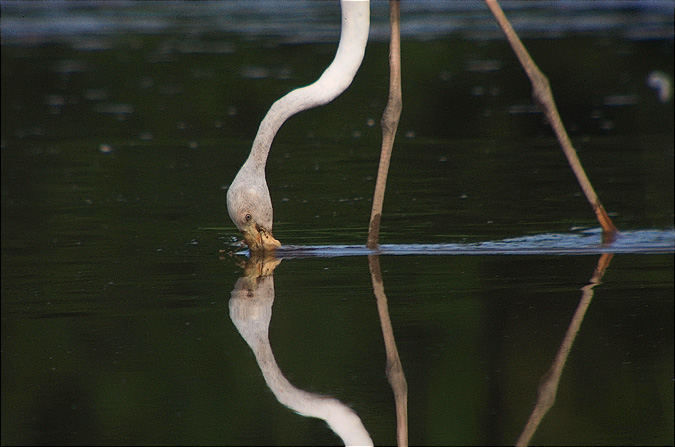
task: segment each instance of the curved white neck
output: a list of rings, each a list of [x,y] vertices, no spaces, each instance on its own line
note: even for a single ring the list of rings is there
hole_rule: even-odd
[[[369,0],[341,0],[342,20],[341,34],[339,44],[335,58],[317,81],[307,86],[293,90],[275,102],[266,115],[260,125],[249,156],[245,163],[247,169],[264,170],[266,162],[273,139],[281,126],[290,117],[299,112],[328,103],[344,92],[351,83],[363,59],[368,38],[370,21]]]

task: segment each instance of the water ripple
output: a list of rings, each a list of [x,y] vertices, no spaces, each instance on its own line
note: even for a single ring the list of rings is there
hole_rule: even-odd
[[[412,244],[383,244],[376,251],[360,245],[324,245],[310,246],[290,245],[284,246],[275,253],[277,258],[286,259],[316,257],[331,257],[381,255],[564,255],[587,255],[608,253],[657,254],[675,253],[675,229],[664,230],[648,229],[622,232],[610,243],[603,243],[601,230],[589,230],[577,233],[550,233],[474,243]],[[248,250],[237,253],[248,255]]]

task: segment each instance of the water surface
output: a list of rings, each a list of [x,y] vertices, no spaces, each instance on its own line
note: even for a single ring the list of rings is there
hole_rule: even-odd
[[[378,445],[397,443],[396,391],[386,370],[403,372],[407,385],[407,434],[411,445],[515,444],[529,430],[541,383],[559,373],[554,402],[531,434],[531,444],[673,444],[673,101],[653,80],[673,80],[672,2],[601,2],[512,3],[507,11],[541,69],[550,77],[560,112],[590,178],[621,233],[616,241],[604,245],[596,221],[548,128],[532,104],[529,83],[481,2],[404,2],[403,79],[404,108],[391,166],[379,253],[364,249],[380,143],[379,119],[387,98],[386,3],[373,5],[373,38],[352,88],[330,105],[292,118],[279,132],[268,161],[268,179],[275,210],[275,235],[286,247],[278,259],[265,262],[230,253],[238,236],[226,213],[225,191],[246,157],[259,122],[272,102],[289,90],[314,80],[334,56],[339,11],[333,3],[256,3],[195,3],[158,6],[146,3],[2,3],[2,444],[196,444],[337,445],[344,440],[320,418],[302,417],[328,401]],[[555,367],[559,352],[567,352],[562,370]]]

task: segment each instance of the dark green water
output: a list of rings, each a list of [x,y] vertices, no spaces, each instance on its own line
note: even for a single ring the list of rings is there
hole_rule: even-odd
[[[280,131],[268,161],[268,179],[275,210],[275,236],[286,245],[335,247],[333,257],[287,257],[270,276],[242,283],[244,257],[227,256],[237,234],[226,213],[225,190],[246,157],[258,125],[271,103],[289,90],[314,80],[334,56],[336,33],[302,28],[302,19],[287,23],[304,31],[303,38],[276,38],[251,27],[268,19],[242,16],[249,29],[211,28],[186,12],[161,30],[150,26],[161,14],[155,9],[60,11],[9,9],[2,3],[2,444],[213,444],[334,445],[342,442],[320,419],[302,417],[282,404],[268,385],[282,375],[297,389],[333,397],[353,409],[375,444],[396,444],[396,404],[385,372],[386,352],[367,256],[341,248],[365,243],[380,142],[379,120],[387,96],[387,45],[375,36],[352,87],[331,105],[293,117]],[[481,39],[467,29],[434,35],[433,14],[411,11],[425,26],[403,37],[404,108],[391,167],[380,240],[400,256],[379,256],[391,324],[407,385],[409,444],[515,444],[536,404],[538,386],[551,366],[599,260],[601,249],[576,255],[528,254],[402,254],[402,244],[463,245],[505,240],[506,248],[522,249],[522,238],[561,235],[572,252],[579,235],[595,235],[596,221],[541,115],[532,111],[529,84],[507,45],[495,34]],[[673,444],[673,100],[660,98],[647,80],[657,72],[673,78],[673,36],[647,32],[636,23],[634,32],[531,32],[524,44],[550,79],[560,111],[589,176],[624,238],[593,294],[561,374],[556,399],[531,439],[533,444]],[[117,18],[117,14],[140,21],[140,28],[39,34],[50,18]],[[13,18],[34,18],[34,31],[15,34]],[[373,10],[375,31],[387,17],[381,4]],[[317,23],[336,24],[333,8]],[[241,303],[236,283],[252,295]],[[233,11],[217,11],[232,21],[239,24]],[[252,343],[242,326],[259,335]]]

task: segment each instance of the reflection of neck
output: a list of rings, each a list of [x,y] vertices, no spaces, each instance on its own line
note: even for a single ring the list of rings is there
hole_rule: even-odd
[[[283,375],[276,362],[269,341],[268,331],[274,297],[274,285],[272,275],[257,278],[255,289],[248,289],[252,284],[248,278],[240,278],[235,285],[229,305],[231,318],[238,330],[253,352],[267,384],[279,402],[301,415],[323,419],[329,426],[343,441],[347,445],[374,445],[360,419],[352,410],[335,398],[307,392],[294,387]]]
[[[341,4],[342,12],[342,25],[339,45],[335,58],[317,81],[312,84],[292,91],[274,103],[261,123],[246,164],[254,171],[263,171],[273,139],[284,122],[295,114],[308,109],[329,103],[347,89],[361,64],[364,54],[369,32],[369,1],[354,1],[342,0]]]

